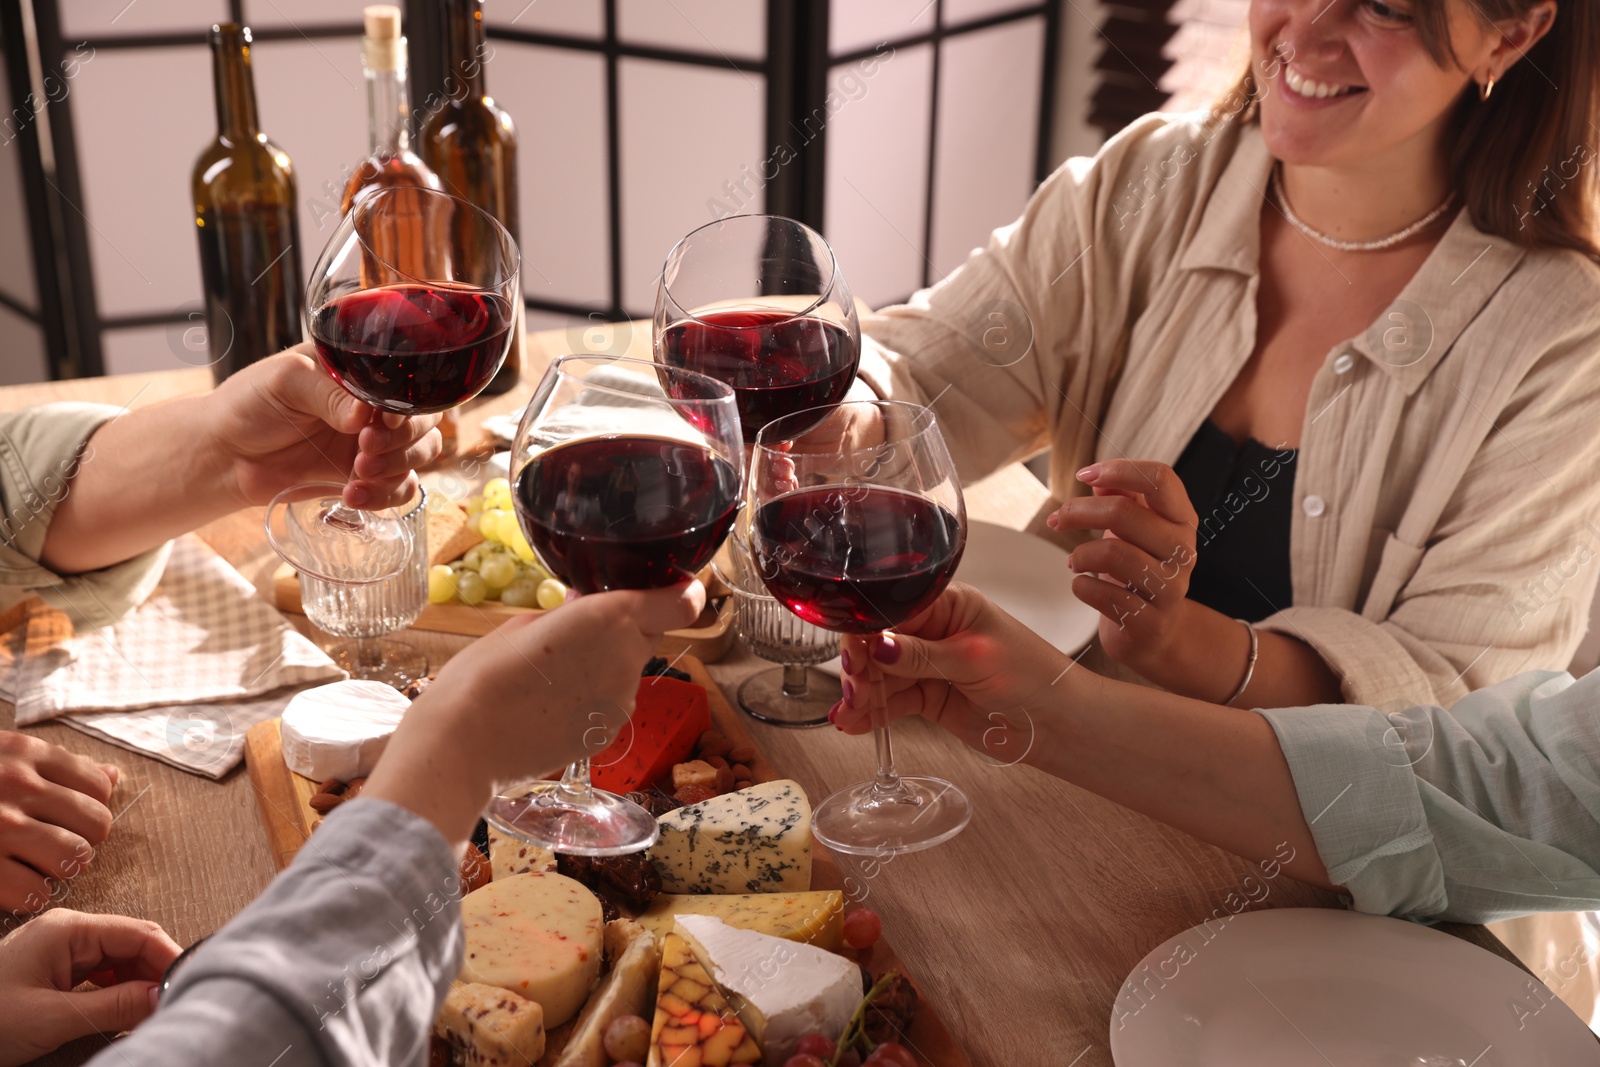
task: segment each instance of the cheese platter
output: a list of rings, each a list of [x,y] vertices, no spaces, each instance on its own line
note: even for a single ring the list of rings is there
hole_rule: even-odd
[[[606,788],[642,787],[630,795],[658,813],[662,837],[648,853],[601,859],[560,856],[499,834],[491,827],[462,864],[467,959],[434,1028],[434,1067],[626,1067],[716,1067],[762,1063],[768,1067],[970,1067],[970,1062],[899,962],[875,914],[852,901],[844,874],[826,850],[809,838],[809,802],[798,783],[781,778],[699,661],[687,655],[674,664],[686,677],[643,678],[627,759],[595,759],[595,782]],[[273,855],[280,868],[288,864],[328,811],[359,791],[361,780],[320,782],[289,769],[280,719],[250,729],[245,755]],[[312,772],[336,764],[312,762],[298,736],[291,738],[290,761]]]

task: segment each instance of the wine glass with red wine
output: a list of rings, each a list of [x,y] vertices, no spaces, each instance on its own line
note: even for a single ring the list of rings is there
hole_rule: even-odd
[[[958,566],[965,543],[965,511],[960,485],[933,411],[915,404],[878,401],[843,403],[830,412],[804,411],[769,422],[757,436],[750,472],[750,546],[758,570],[770,593],[804,621],[843,634],[880,634],[917,615],[940,595]],[[944,842],[965,828],[973,812],[969,798],[956,785],[939,778],[898,775],[885,716],[885,690],[880,670],[869,660],[869,698],[879,765],[874,779],[836,791],[813,810],[813,833],[830,848],[845,853],[875,855],[914,851]]]
[[[379,410],[407,416],[441,412],[473,398],[486,387],[505,360],[518,316],[520,254],[513,238],[491,215],[456,197],[433,190],[399,187],[377,190],[358,199],[336,228],[313,270],[306,301],[307,332],[326,371],[350,393]],[[410,533],[394,517],[351,509],[325,491],[309,493],[299,486],[272,503],[292,511],[287,524],[297,536],[274,547],[299,570],[329,580],[356,583],[379,582],[398,573],[410,560]]]
[[[859,359],[860,333],[854,302],[832,249],[820,234],[796,220],[774,215],[735,215],[706,224],[689,233],[669,252],[659,284],[653,323],[654,357],[661,366],[696,371],[727,383],[734,389],[746,444],[752,444],[759,430],[773,419],[803,410],[823,411],[841,401],[855,379]]]
[[[516,432],[510,457],[515,507],[523,532],[545,567],[580,595],[611,590],[661,588],[691,579],[712,559],[735,521],[743,502],[742,436],[734,394],[729,385],[702,375],[641,360],[598,355],[567,355],[555,361],[539,384]],[[658,824],[646,809],[592,787],[587,759],[570,764],[560,783],[544,782],[494,798],[486,816],[501,831],[560,853],[600,856],[639,851],[654,843]],[[606,735],[626,716],[619,709],[595,708],[591,716]]]

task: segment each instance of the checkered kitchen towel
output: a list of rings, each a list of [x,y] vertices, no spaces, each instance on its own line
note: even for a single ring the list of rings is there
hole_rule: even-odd
[[[60,631],[65,617],[39,604],[30,611],[27,622],[0,637],[0,696],[15,701],[18,726],[62,716],[69,725],[207,777],[219,777],[241,761],[245,734],[251,725],[279,714],[293,693],[306,685],[341,679],[346,674],[257,595],[253,585],[197,538],[187,535],[176,542],[158,588],[138,609],[113,625],[71,637]]]

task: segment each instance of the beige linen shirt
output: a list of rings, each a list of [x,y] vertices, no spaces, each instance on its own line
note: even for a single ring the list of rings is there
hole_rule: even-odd
[[[70,482],[80,463],[92,459],[92,433],[122,410],[105,404],[55,403],[0,414],[0,611],[33,594],[70,615],[78,631],[113,623],[143,602],[158,583],[171,546],[165,545],[103,570],[70,576],[61,576],[38,562],[56,505],[71,491]]]
[[[1259,625],[1306,641],[1341,675],[1345,700],[1387,709],[1444,703],[1525,670],[1565,668],[1586,626],[1600,539],[1600,268],[1575,252],[1526,250],[1477,230],[1462,210],[1396,301],[1365,332],[1329,350],[1311,388],[1292,486],[1263,471],[1251,499],[1224,499],[1231,514],[1276,491],[1295,494],[1290,543],[1293,600]],[[1040,187],[1021,216],[937,285],[863,320],[862,376],[882,395],[933,402],[964,481],[1051,447],[1050,486],[1057,499],[1086,492],[1073,473],[1088,462],[1123,457],[1173,463],[1254,351],[1259,277],[1259,221],[1272,162],[1256,125],[1197,115],[1148,115],[1107,144],[1096,157],[1071,159]]]

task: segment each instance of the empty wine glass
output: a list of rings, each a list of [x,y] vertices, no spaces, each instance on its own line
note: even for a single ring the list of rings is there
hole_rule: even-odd
[[[413,624],[427,604],[428,551],[426,538],[428,494],[420,487],[410,507],[395,508],[397,520],[406,526],[412,545],[410,563],[396,575],[372,583],[333,582],[302,571],[299,576],[303,610],[308,620],[327,634],[348,639],[328,650],[335,663],[354,678],[378,681],[401,689],[428,673],[427,657],[412,645],[386,636]],[[328,487],[337,492],[337,484]]]
[[[705,376],[644,361],[599,355],[568,355],[556,360],[538,385],[519,426],[510,457],[514,501],[521,528],[547,570],[582,595],[606,590],[660,588],[692,578],[717,553],[743,503],[742,437],[732,389]],[[501,831],[557,852],[587,855],[614,855],[648,848],[658,834],[656,819],[642,807],[591,786],[587,758],[569,765],[561,783],[540,783],[494,798],[486,816]]]
[[[843,694],[839,679],[814,667],[835,658],[839,653],[840,636],[797,617],[769,593],[738,531],[728,540],[728,551],[712,562],[715,571],[732,593],[733,626],[738,637],[753,654],[780,665],[751,675],[740,686],[736,695],[742,711],[759,721],[790,727],[819,726],[828,722],[828,712]]]
[[[878,401],[841,404],[832,413],[800,412],[770,422],[757,436],[750,472],[750,547],[768,591],[802,620],[838,633],[876,635],[922,612],[943,591],[959,563],[965,542],[965,510],[959,481],[932,410],[917,405]],[[962,789],[940,778],[900,776],[896,770],[886,712],[882,671],[868,660],[869,699],[878,760],[875,779],[839,790],[813,809],[813,832],[819,841],[839,852],[875,855],[913,851],[937,845],[960,832],[971,819],[972,805]]]
[[[325,369],[349,392],[379,410],[409,416],[443,411],[477,396],[503,364],[513,335],[519,291],[520,254],[512,237],[493,217],[464,200],[431,190],[392,187],[363,196],[340,221],[311,274],[306,303],[307,332]],[[385,514],[348,508],[337,493],[305,493],[298,487],[270,505],[293,510],[285,526],[293,534],[274,546],[297,570],[335,581],[364,583],[395,575],[408,565],[412,548],[404,524]]]
[[[664,366],[682,368],[708,375],[734,387],[746,445],[771,419],[805,409],[823,410],[842,400],[856,377],[861,336],[854,301],[831,248],[822,236],[800,222],[779,215],[734,215],[699,227],[680,240],[667,257],[658,288],[653,325],[655,360]]]

